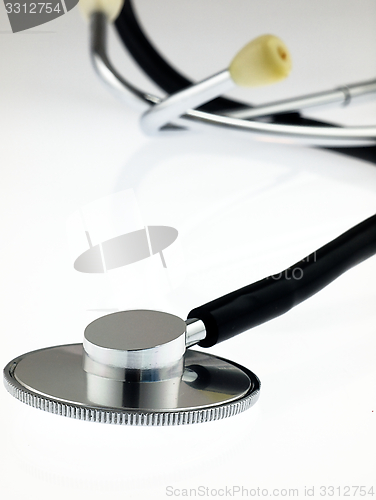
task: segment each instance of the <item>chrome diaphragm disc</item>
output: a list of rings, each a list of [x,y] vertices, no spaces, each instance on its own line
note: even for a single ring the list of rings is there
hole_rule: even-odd
[[[260,385],[258,378],[250,371],[230,361],[204,353],[188,349],[182,358],[180,369],[169,373],[168,378],[137,380],[137,372],[123,380],[116,374],[109,378],[85,369],[85,352],[81,343],[47,348],[25,354],[14,359],[4,368],[4,379],[6,388],[14,397],[27,404],[42,410],[65,416],[83,420],[107,423],[135,425],[171,425],[188,424],[216,420],[235,415],[251,407],[258,400]]]
[[[85,328],[83,343],[52,347],[28,353],[13,360],[6,367],[4,373],[6,387],[11,394],[23,402],[37,408],[54,413],[79,419],[100,422],[136,425],[166,425],[185,424],[215,420],[234,415],[250,407],[258,398],[260,382],[252,372],[230,361],[186,348],[197,337],[197,329],[177,316],[162,312],[146,310],[134,310],[109,314],[94,321]]]

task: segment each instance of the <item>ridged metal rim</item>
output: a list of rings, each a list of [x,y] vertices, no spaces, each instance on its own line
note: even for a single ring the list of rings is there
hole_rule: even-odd
[[[23,403],[37,409],[58,415],[80,420],[101,423],[123,425],[150,426],[162,426],[183,425],[208,422],[222,419],[237,415],[247,410],[258,401],[261,383],[257,376],[249,370],[231,361],[231,363],[244,371],[252,381],[252,387],[247,393],[237,400],[209,408],[193,410],[165,411],[155,411],[151,412],[139,410],[121,410],[113,408],[101,408],[65,403],[53,398],[42,396],[24,387],[14,379],[13,372],[22,356],[11,361],[4,369],[4,386],[11,395]]]

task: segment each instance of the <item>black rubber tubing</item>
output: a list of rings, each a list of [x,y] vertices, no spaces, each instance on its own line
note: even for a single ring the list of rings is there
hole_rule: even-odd
[[[376,253],[376,214],[346,232],[307,257],[280,273],[261,280],[194,309],[189,313],[188,318],[197,318],[204,323],[207,333],[206,338],[198,344],[202,347],[210,347],[270,320],[280,316],[318,292],[348,270]]]
[[[375,253],[376,239],[374,217],[371,217],[302,261],[289,268],[279,275],[270,277],[255,283],[191,311],[188,317],[197,317],[205,323],[208,331],[208,337],[199,344],[208,347],[282,314],[320,290],[348,269]],[[115,23],[120,38],[140,68],[161,88],[170,94],[189,86],[192,82],[182,75],[167,62],[154,47],[142,30],[134,10],[132,0],[125,0],[123,8]],[[299,112],[276,115],[273,117],[275,122],[288,124],[305,125],[330,126],[331,124],[302,117]],[[217,112],[245,107],[243,103],[224,98],[218,98],[199,108],[211,112]],[[363,148],[334,148],[334,151],[376,163],[376,146]],[[352,255],[351,250],[358,240],[363,241],[362,236],[368,241],[363,249],[358,247]],[[289,279],[292,275],[303,271],[304,279]],[[371,225],[364,237],[363,228],[368,228],[369,221]],[[235,308],[239,313],[237,320],[233,317],[237,315]]]

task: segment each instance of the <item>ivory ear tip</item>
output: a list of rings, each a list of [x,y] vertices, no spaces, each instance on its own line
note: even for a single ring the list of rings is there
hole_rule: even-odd
[[[79,6],[82,14],[85,18],[89,18],[95,12],[100,12],[106,15],[109,21],[114,21],[118,16],[124,4],[124,0],[79,0]]]
[[[287,47],[283,41],[274,35],[262,35],[252,41],[242,48],[232,61],[229,68],[230,74],[233,80],[237,85],[247,87],[267,85],[282,80],[288,76],[292,67],[292,63],[290,53]]]

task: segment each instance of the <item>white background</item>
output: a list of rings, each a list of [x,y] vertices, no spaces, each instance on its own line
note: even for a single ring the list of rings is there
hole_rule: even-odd
[[[112,98],[95,78],[87,56],[87,28],[77,9],[51,23],[20,34],[11,34],[3,3],[0,7],[0,77],[1,253],[2,264],[0,325],[2,345],[0,356],[2,365],[24,352],[52,345],[81,342],[84,326],[99,313],[89,310],[103,308],[156,308],[185,317],[193,307],[287,267],[376,211],[376,166],[327,151],[255,142],[247,137],[213,133],[147,138],[139,131],[137,114]],[[232,419],[186,427],[159,428],[108,426],[66,419],[29,408],[1,390],[1,497],[38,499],[57,498],[166,498],[166,487],[183,488],[242,486],[246,488],[298,488],[303,498],[305,487],[314,487],[318,498],[321,486],[375,486],[376,398],[375,259],[370,259],[288,314],[210,350],[251,368],[263,382],[260,400],[254,408]],[[282,37],[291,49],[295,69],[287,81],[266,89],[234,91],[234,95],[257,103],[376,77],[375,3],[367,0],[224,1],[144,1],[136,2],[148,31],[173,63],[196,80],[224,68],[237,50],[251,38],[268,31]],[[146,224],[176,226],[180,238],[166,251],[167,271],[163,270],[158,256],[104,275],[84,275],[75,271],[65,224],[73,212],[100,198],[125,189],[134,190]],[[330,110],[315,115],[341,123],[375,123],[375,103],[348,110]],[[125,75],[148,90],[158,91],[134,67],[113,34],[110,45],[114,61]]]

